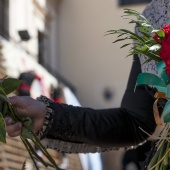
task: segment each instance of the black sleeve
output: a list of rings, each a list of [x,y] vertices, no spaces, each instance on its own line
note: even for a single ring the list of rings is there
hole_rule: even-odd
[[[127,87],[123,98],[122,103],[120,108],[116,108],[97,110],[89,108],[76,107],[69,105],[63,104],[51,103],[51,107],[55,112],[54,120],[52,126],[47,135],[46,138],[51,139],[57,139],[65,141],[81,143],[85,143],[97,146],[103,147],[124,147],[134,145],[144,141],[148,136],[139,128],[141,128],[150,134],[154,132],[156,126],[153,114],[152,105],[153,107],[154,98],[148,94],[144,86],[137,87],[135,93],[134,90],[136,79],[141,70],[140,69],[140,63],[138,57],[135,57],[133,63]]]

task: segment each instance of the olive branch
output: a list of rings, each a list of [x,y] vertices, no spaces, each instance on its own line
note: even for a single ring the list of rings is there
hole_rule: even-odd
[[[13,119],[14,123],[17,122],[21,122],[23,126],[23,128],[22,133],[20,137],[28,152],[33,162],[35,167],[37,170],[39,169],[37,165],[36,166],[36,161],[38,161],[42,163],[45,167],[52,167],[56,169],[57,170],[61,170],[51,156],[47,151],[46,149],[41,143],[39,139],[32,130],[32,125],[33,125],[32,121],[30,117],[18,116],[14,108],[10,102],[9,101],[7,96],[18,88],[21,82],[21,81],[17,79],[4,77],[4,78],[0,80],[0,142],[6,143],[6,130],[4,118],[6,117],[10,117]],[[36,147],[38,149],[42,152],[50,163],[48,163],[41,158],[36,152],[33,147],[32,145],[33,143]]]

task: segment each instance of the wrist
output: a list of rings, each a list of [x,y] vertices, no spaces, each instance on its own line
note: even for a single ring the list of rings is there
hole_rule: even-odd
[[[42,111],[44,116],[40,118],[42,119],[40,121],[41,125],[41,129],[38,130],[37,135],[40,139],[41,139],[45,138],[46,134],[47,134],[51,127],[53,122],[54,112],[52,108],[51,109],[50,105],[52,102],[51,100],[44,96],[41,96],[37,98],[37,100],[43,103],[43,107]]]
[[[40,109],[39,111],[40,115],[39,113],[35,118],[34,116],[34,120],[35,124],[34,122],[34,128],[33,128],[36,133],[41,130],[41,129],[43,126],[45,122],[47,111],[47,107],[45,103],[39,100],[36,102],[40,102],[36,105],[38,105]]]

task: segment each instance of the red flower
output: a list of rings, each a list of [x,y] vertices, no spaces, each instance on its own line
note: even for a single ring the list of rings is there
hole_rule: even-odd
[[[170,24],[168,24],[164,26],[161,30],[163,30],[165,34],[165,36],[161,42],[160,45],[161,43],[161,47],[162,45],[160,52],[159,50],[159,55],[164,62],[165,62],[166,66],[166,72],[168,75],[169,77],[170,75]],[[155,37],[154,39],[156,40]]]
[[[161,30],[163,30],[165,34],[165,36],[170,34],[170,24],[168,24],[164,26]]]
[[[155,33],[155,36],[153,38],[154,40],[160,44],[161,44],[162,41],[161,40],[157,33]]]

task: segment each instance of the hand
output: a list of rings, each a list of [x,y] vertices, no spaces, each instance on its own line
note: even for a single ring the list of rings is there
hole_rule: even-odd
[[[14,96],[16,97],[11,97],[9,98],[9,102],[12,104],[16,111],[18,115],[21,115],[31,117],[33,120],[33,131],[36,132],[40,130],[44,123],[46,112],[46,106],[43,102],[36,100],[32,99],[31,97],[25,96]],[[21,135],[22,131],[22,124],[21,122],[13,123],[13,122],[12,118],[8,117],[5,118],[6,128],[7,132],[10,137],[15,137]]]

